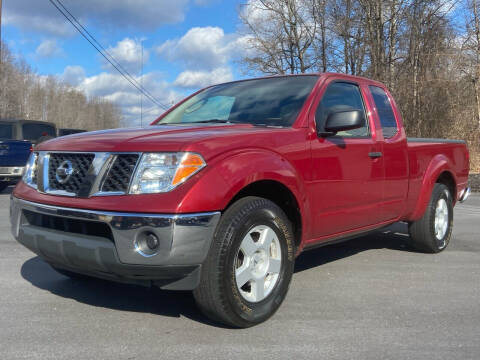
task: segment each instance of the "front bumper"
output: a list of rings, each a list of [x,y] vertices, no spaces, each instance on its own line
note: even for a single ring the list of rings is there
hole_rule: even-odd
[[[201,265],[207,256],[216,226],[220,218],[220,212],[175,215],[108,212],[59,207],[30,202],[12,196],[10,207],[11,230],[15,238],[22,244],[55,266],[76,272],[118,281],[156,285],[167,289],[190,290],[198,285]],[[138,249],[138,239],[146,232],[155,234],[159,240],[159,246],[154,254],[146,254]]]
[[[19,180],[22,176],[24,169],[24,167],[17,167],[19,166],[11,167],[4,167],[0,166],[0,181],[5,182],[15,182]]]

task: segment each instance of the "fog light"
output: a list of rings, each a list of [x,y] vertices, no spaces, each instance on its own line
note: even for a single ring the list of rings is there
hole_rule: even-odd
[[[146,231],[138,234],[136,239],[134,243],[135,249],[140,255],[147,257],[153,256],[156,254],[160,244],[158,237],[152,232]]]
[[[158,249],[159,241],[156,235],[152,233],[149,233],[146,237],[146,243],[149,249],[154,250]]]

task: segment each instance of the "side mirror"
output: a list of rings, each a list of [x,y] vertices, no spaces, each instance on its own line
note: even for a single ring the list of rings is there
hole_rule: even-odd
[[[335,135],[337,132],[355,129],[363,127],[365,123],[365,119],[364,112],[360,110],[351,110],[345,111],[336,112],[329,114],[325,124],[324,131],[319,134],[321,135]]]

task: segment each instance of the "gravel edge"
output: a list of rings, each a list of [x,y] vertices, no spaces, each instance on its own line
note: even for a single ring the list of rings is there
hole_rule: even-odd
[[[480,192],[480,173],[476,173],[478,174],[471,174],[470,173],[468,182],[473,192]]]

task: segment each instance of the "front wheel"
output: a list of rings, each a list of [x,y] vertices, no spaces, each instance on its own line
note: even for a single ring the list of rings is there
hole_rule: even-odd
[[[409,224],[409,231],[413,247],[420,251],[428,253],[437,253],[445,249],[449,243],[451,238],[453,223],[453,201],[452,196],[449,190],[445,185],[437,183],[433,189],[430,201],[423,217],[417,221],[413,222]]]
[[[282,210],[275,204],[267,199],[256,197],[246,197],[235,202],[223,215],[218,225],[208,257],[202,267],[202,274],[200,284],[193,292],[197,304],[204,314],[214,320],[231,326],[244,328],[263,322],[275,313],[285,298],[293,274],[294,258],[294,240],[290,222]]]

